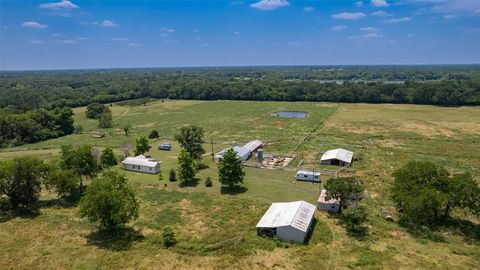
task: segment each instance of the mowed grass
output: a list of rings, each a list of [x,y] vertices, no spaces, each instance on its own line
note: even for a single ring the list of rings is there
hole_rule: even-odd
[[[113,240],[97,234],[91,224],[77,217],[77,207],[66,207],[56,203],[54,194],[43,191],[40,215],[3,218],[0,225],[0,269],[49,269],[53,268],[98,269],[138,268],[143,269],[340,269],[352,268],[373,269],[421,269],[432,268],[475,269],[480,265],[480,245],[475,235],[447,228],[441,242],[415,238],[397,224],[384,221],[386,213],[397,217],[388,194],[392,171],[410,159],[427,159],[447,167],[452,172],[469,171],[480,180],[480,108],[472,107],[449,108],[409,105],[392,105],[218,101],[168,101],[133,107],[113,105],[114,128],[106,130],[106,138],[96,140],[88,134],[77,134],[40,143],[1,150],[0,161],[24,154],[34,155],[47,159],[56,159],[60,145],[68,143],[77,145],[87,143],[99,148],[111,146],[120,154],[119,146],[127,142],[132,144],[139,135],[147,135],[154,128],[159,131],[161,139],[152,143],[153,148],[148,154],[161,161],[164,179],[168,179],[168,170],[176,167],[179,146],[175,142],[173,151],[157,151],[156,144],[165,141],[173,142],[173,136],[183,124],[197,124],[205,129],[207,140],[213,139],[215,152],[235,141],[241,143],[253,139],[269,141],[266,152],[289,153],[309,133],[318,127],[307,141],[294,153],[297,157],[296,162],[284,170],[246,168],[245,188],[234,191],[222,190],[217,180],[217,167],[207,154],[203,161],[210,167],[198,173],[196,182],[186,187],[180,187],[177,182],[159,181],[158,176],[129,172],[125,173],[141,202],[140,218],[129,225],[134,229],[125,236]],[[290,245],[256,236],[254,226],[272,201],[304,200],[315,203],[321,185],[297,182],[292,184],[295,165],[302,160],[311,167],[322,167],[312,163],[319,153],[334,147],[342,147],[354,151],[358,160],[353,164],[354,174],[365,182],[367,197],[364,203],[368,206],[370,217],[367,223],[369,234],[365,239],[358,239],[347,234],[336,218],[321,212],[316,213],[317,221],[310,242],[306,245]],[[161,230],[164,225],[174,226],[180,244],[170,250],[162,249],[160,241]],[[75,108],[75,121],[84,127],[85,132],[98,131],[97,121],[84,118],[84,108]],[[269,114],[281,110],[304,111],[311,115],[305,119],[289,119],[273,117]],[[133,126],[132,136],[126,138],[120,128],[129,123]],[[478,218],[457,213],[458,217],[469,220],[478,227]],[[203,184],[207,175],[213,178],[214,186],[208,188]],[[209,152],[211,146],[207,143],[204,148]]]

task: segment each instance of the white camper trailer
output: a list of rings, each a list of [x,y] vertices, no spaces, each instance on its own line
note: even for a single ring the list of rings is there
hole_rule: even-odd
[[[317,182],[321,182],[320,173],[320,172],[311,171],[307,171],[301,170],[302,171],[297,171],[297,173],[295,175],[295,179],[301,181]]]

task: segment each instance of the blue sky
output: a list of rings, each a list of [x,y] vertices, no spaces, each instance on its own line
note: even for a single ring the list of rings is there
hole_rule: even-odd
[[[218,66],[272,65],[435,64],[480,63],[480,0],[424,0],[302,1],[298,0],[192,1],[74,1],[47,0],[41,1],[0,0],[0,70],[27,69],[59,69],[127,67]]]

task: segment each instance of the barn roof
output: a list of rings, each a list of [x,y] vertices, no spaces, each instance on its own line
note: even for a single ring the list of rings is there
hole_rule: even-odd
[[[326,190],[324,189],[322,189],[321,193],[318,199],[318,202],[321,203],[339,203],[339,200],[335,199],[326,200]]]
[[[321,160],[322,161],[326,160],[330,160],[334,159],[342,161],[348,163],[352,163],[353,153],[353,152],[340,148],[336,148],[338,149],[329,150],[322,155]]]
[[[315,206],[311,204],[304,201],[297,201],[293,202],[273,203],[267,211],[260,220],[256,226],[258,228],[274,228],[286,226],[291,226],[296,228],[302,231],[307,232],[312,219],[313,219],[316,208]]]
[[[142,155],[138,155],[140,156],[133,157],[129,157],[125,158],[122,162],[122,164],[127,164],[134,165],[151,167],[155,167],[159,162],[155,161],[156,160],[149,159]]]
[[[243,159],[243,157],[247,156],[251,153],[250,152],[247,148],[244,147],[234,146],[233,149],[236,153],[238,157]],[[217,158],[222,158],[224,153],[231,148],[226,148],[219,152],[214,156]]]
[[[255,151],[257,149],[263,145],[263,142],[259,140],[254,140],[252,141],[251,141],[244,145],[243,147],[246,148],[251,152]]]

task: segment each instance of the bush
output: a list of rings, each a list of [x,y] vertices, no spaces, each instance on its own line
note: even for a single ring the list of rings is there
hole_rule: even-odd
[[[163,229],[162,235],[163,241],[163,245],[165,248],[169,248],[174,246],[177,243],[175,234],[174,230],[170,227],[169,226],[165,226]]]
[[[80,202],[80,217],[87,217],[89,221],[96,223],[100,230],[110,230],[119,225],[123,225],[132,220],[138,219],[138,214],[139,204],[136,199],[133,190],[127,187],[127,181],[125,177],[116,172],[106,172],[102,178],[95,179],[87,189],[85,195]]]
[[[148,137],[150,139],[157,139],[159,138],[159,134],[157,130],[152,130]]]
[[[82,134],[83,132],[83,126],[79,125],[76,125],[74,128],[74,133],[77,134]]]
[[[171,168],[173,169],[170,169],[169,174],[169,181],[171,182],[175,182],[176,180],[176,173],[175,169]]]
[[[365,207],[361,206],[360,206],[356,208],[348,208],[342,211],[342,219],[348,231],[355,231],[361,227],[362,225],[367,219],[368,214]]]
[[[102,104],[98,103],[91,103],[91,104],[87,106],[86,113],[86,117],[92,119],[96,119],[100,118],[101,115],[108,112],[109,113],[111,113],[109,108],[106,106]]]
[[[106,112],[102,114],[101,114],[99,118],[99,127],[102,128],[108,128],[112,127],[113,123],[112,115],[111,112]]]
[[[211,177],[207,177],[205,181],[205,186],[208,187],[212,187],[213,185],[213,183]]]

